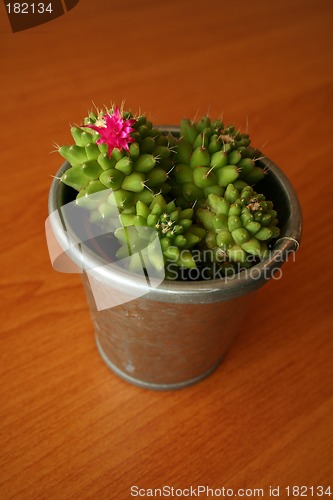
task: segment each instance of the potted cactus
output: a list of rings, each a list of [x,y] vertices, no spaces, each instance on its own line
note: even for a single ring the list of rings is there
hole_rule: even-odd
[[[228,346],[241,324],[254,291],[264,284],[298,246],[301,232],[301,213],[296,194],[285,175],[257,149],[251,146],[249,135],[240,132],[232,125],[225,126],[220,119],[211,120],[207,115],[196,121],[182,119],[179,127],[155,126],[143,115],[135,116],[130,112],[115,106],[90,112],[80,125],[71,128],[74,144],[57,148],[65,161],[52,184],[49,200],[50,226],[59,244],[81,271],[95,328],[98,349],[106,363],[124,379],[144,387],[163,389],[184,387],[205,377],[220,363]]]

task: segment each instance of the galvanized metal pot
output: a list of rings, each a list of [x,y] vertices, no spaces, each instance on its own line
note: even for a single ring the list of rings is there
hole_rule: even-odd
[[[252,273],[243,272],[228,279],[183,282],[165,280],[156,288],[151,288],[145,279],[133,279],[133,275],[120,270],[109,269],[103,265],[103,257],[92,248],[83,255],[78,245],[67,249],[67,256],[75,263],[93,271],[94,283],[107,298],[125,296],[122,304],[98,311],[92,292],[92,282],[85,271],[82,276],[94,326],[98,350],[109,367],[122,378],[139,386],[152,389],[176,389],[188,386],[206,377],[217,367],[223,358],[231,341],[240,329],[254,292],[264,285],[298,247],[301,235],[302,216],[296,193],[284,173],[268,159],[260,160],[268,167],[268,174],[260,186],[260,190],[273,201],[279,216],[281,235],[268,258],[252,268]],[[73,198],[73,191],[55,177],[52,183],[49,196],[49,213],[61,212],[61,208]],[[61,246],[70,236],[60,216],[52,225],[55,236]],[[66,161],[55,176],[59,178],[70,165]],[[179,133],[179,128],[166,126],[164,130]],[[130,300],[131,296],[138,297]]]

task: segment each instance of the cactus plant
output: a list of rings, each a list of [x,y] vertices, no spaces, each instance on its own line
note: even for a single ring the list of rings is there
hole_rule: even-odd
[[[261,156],[261,151],[251,148],[249,134],[241,134],[231,124],[225,128],[221,120],[210,121],[209,116],[204,116],[196,123],[184,118],[180,125],[181,137],[177,150],[177,165],[173,172],[171,180],[174,190],[178,196],[177,200],[180,205],[186,207],[196,201],[197,205],[205,205],[207,197],[211,192],[222,196],[227,185],[239,179],[249,184],[255,184],[264,177],[265,171],[256,162]]]
[[[189,268],[196,267],[196,263],[191,253],[191,249],[195,247],[205,237],[206,233],[205,229],[193,224],[193,220],[194,210],[190,208],[184,210],[176,206],[174,201],[167,202],[160,193],[154,197],[152,203],[148,206],[140,200],[136,203],[134,214],[122,213],[120,219],[122,223],[122,227],[116,229],[115,235],[123,244],[119,251],[117,256],[124,257],[128,255],[128,247],[131,246],[135,250],[140,247],[138,240],[141,236],[136,233],[134,238],[129,238],[126,229],[130,226],[140,226],[149,227],[155,230],[158,234],[161,247],[165,262],[154,259],[154,254],[150,255],[152,263],[157,269],[164,265],[166,261],[174,263],[180,267]]]
[[[143,115],[134,120],[129,112],[122,115],[117,107],[105,112],[91,113],[85,119],[83,125],[72,127],[71,132],[76,144],[69,146],[59,146],[59,152],[72,166],[63,174],[61,181],[78,191],[77,197],[77,204],[90,206],[89,195],[99,191],[110,189],[117,193],[116,198],[118,208],[122,209],[127,208],[139,200],[149,204],[153,199],[153,192],[159,190],[165,193],[170,189],[166,183],[170,164],[169,157],[174,154],[172,146],[175,142],[173,137],[164,137]]]
[[[213,261],[234,263],[239,264],[244,267],[249,267],[259,260],[268,256],[268,242],[278,236],[280,232],[277,226],[277,213],[273,208],[272,202],[266,200],[264,195],[256,193],[251,186],[247,185],[241,191],[232,184],[228,184],[223,197],[212,193],[208,196],[207,208],[199,208],[196,212],[196,216],[206,231],[204,246],[212,251]]]
[[[262,152],[251,146],[249,135],[238,131],[233,125],[224,126],[222,120],[212,120],[206,115],[195,122],[188,119],[181,120],[179,136],[164,133],[143,115],[136,116],[117,107],[89,113],[81,125],[72,127],[71,132],[75,144],[59,147],[59,152],[71,165],[61,177],[61,181],[76,190],[76,204],[90,210],[91,223],[103,224],[119,241],[118,258],[131,253],[130,267],[134,270],[138,264],[134,252],[148,242],[143,229],[131,232],[130,227],[149,228],[157,233],[163,256],[163,263],[151,252],[150,259],[155,269],[165,265],[167,278],[169,264],[181,269],[193,269],[202,265],[202,255],[210,250],[209,266],[219,262],[219,267],[226,273],[230,268],[240,270],[250,267],[266,257],[270,242],[279,235],[277,214],[271,201],[252,187],[265,177],[266,171],[261,162]],[[97,197],[90,196],[98,192],[102,195]]]

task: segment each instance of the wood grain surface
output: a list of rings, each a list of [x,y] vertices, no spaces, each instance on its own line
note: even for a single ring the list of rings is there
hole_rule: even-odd
[[[287,498],[287,485],[333,486],[332,192],[333,170],[333,3],[329,0],[233,1],[170,0],[166,2],[116,0],[82,1],[64,16],[29,30],[12,33],[3,4],[0,8],[1,78],[1,331],[1,418],[0,499],[25,499],[130,499],[136,484],[148,496],[148,488],[174,487],[183,489],[203,485],[213,488],[263,488],[268,499],[270,486],[280,486],[280,498]],[[269,282],[256,297],[247,321],[221,366],[209,378],[185,390],[161,393],[140,389],[121,380],[108,369],[97,353],[87,304],[79,276],[56,273],[50,265],[44,232],[50,181],[62,162],[53,145],[70,142],[69,123],[79,123],[93,102],[100,106],[125,99],[128,108],[145,111],[156,123],[178,123],[182,117],[208,112],[249,130],[253,142],[282,168],[297,190],[304,215],[304,235],[296,259],[283,267],[283,279]]]

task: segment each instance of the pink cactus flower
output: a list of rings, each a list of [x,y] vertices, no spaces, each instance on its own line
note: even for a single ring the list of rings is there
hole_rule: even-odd
[[[117,106],[112,113],[114,114],[106,114],[97,120],[94,125],[84,125],[84,126],[92,129],[99,133],[100,137],[96,142],[98,144],[107,144],[108,148],[108,154],[111,158],[112,151],[117,147],[120,151],[123,149],[128,152],[129,148],[129,144],[136,141],[130,134],[136,130],[131,126],[137,123],[135,119],[124,120],[121,115]]]

